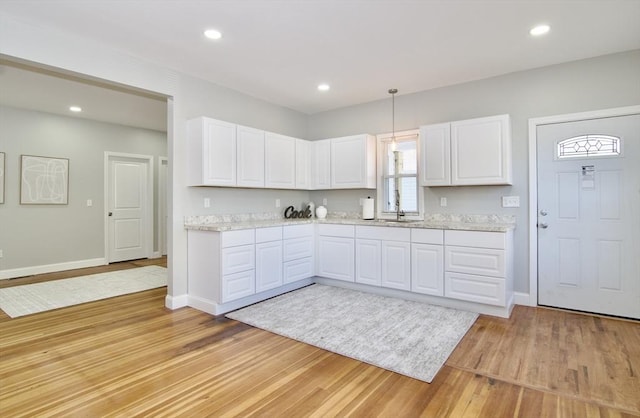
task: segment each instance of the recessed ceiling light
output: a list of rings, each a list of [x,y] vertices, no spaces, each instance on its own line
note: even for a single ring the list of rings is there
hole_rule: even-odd
[[[317,85],[317,89],[320,91],[326,91],[330,90],[330,85],[325,83],[324,83]]]
[[[210,39],[217,40],[222,38],[222,34],[220,31],[213,29],[207,29],[209,30],[205,30],[204,33],[205,37],[209,38]]]
[[[82,110],[82,108],[78,106],[70,106],[69,109],[71,112],[81,112]]]
[[[529,33],[533,36],[538,36],[543,35],[549,32],[550,28],[550,26],[546,25],[539,25],[532,28]]]

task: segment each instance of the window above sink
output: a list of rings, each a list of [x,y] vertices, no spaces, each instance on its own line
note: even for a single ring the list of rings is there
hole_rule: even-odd
[[[422,220],[424,215],[424,203],[423,190],[419,185],[418,147],[419,139],[419,130],[411,130],[397,133],[393,136],[389,134],[378,135],[378,166],[379,180],[377,192],[378,205],[377,212],[377,218],[384,220],[404,221],[417,220]]]

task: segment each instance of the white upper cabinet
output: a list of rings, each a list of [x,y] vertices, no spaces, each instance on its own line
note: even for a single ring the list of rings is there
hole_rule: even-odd
[[[292,189],[296,188],[296,171],[295,167],[296,151],[296,139],[291,137],[268,132],[265,132],[265,187],[269,188]]]
[[[432,186],[493,185],[503,185],[512,184],[511,141],[509,114],[494,116],[421,127],[421,163],[422,169],[421,182],[422,186]]]
[[[296,155],[295,164],[295,187],[298,189],[311,189],[312,185],[311,174],[312,162],[312,158],[311,154],[312,150],[312,142],[300,139],[295,139],[295,151]]]
[[[363,188],[376,189],[376,144],[375,137],[368,135],[356,135],[352,136],[331,139],[331,188],[338,189]]]
[[[511,184],[511,144],[509,115],[495,116],[455,122],[451,122],[451,180],[453,185],[474,185]]]
[[[196,186],[236,186],[236,125],[204,117],[188,120],[188,178],[189,185]]]
[[[329,189],[331,188],[331,141],[329,138],[324,140],[319,140],[310,142],[312,149],[312,181],[311,188],[316,190]]]
[[[261,188],[265,186],[265,181],[264,177],[265,171],[265,135],[264,131],[252,128],[241,126],[237,126],[237,186]]]
[[[421,145],[420,153],[421,157],[420,161],[421,173],[421,185],[430,186],[440,186],[451,185],[450,133],[450,123],[439,124],[424,126],[420,127],[420,141]]]

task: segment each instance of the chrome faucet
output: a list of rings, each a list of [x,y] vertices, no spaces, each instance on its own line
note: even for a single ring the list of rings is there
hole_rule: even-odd
[[[396,216],[396,220],[400,222],[400,218],[405,216],[404,210],[400,210],[400,193],[398,189],[396,189],[395,192],[395,202]]]

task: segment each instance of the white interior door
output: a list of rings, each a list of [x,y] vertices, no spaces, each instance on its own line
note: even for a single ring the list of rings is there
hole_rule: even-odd
[[[544,305],[635,318],[640,317],[640,114],[537,126],[538,240],[538,303]]]
[[[149,183],[150,160],[119,156],[110,156],[108,162],[108,261],[113,262],[150,257],[150,237],[153,232],[150,226],[152,216],[148,213],[151,208],[150,200],[152,196]]]

